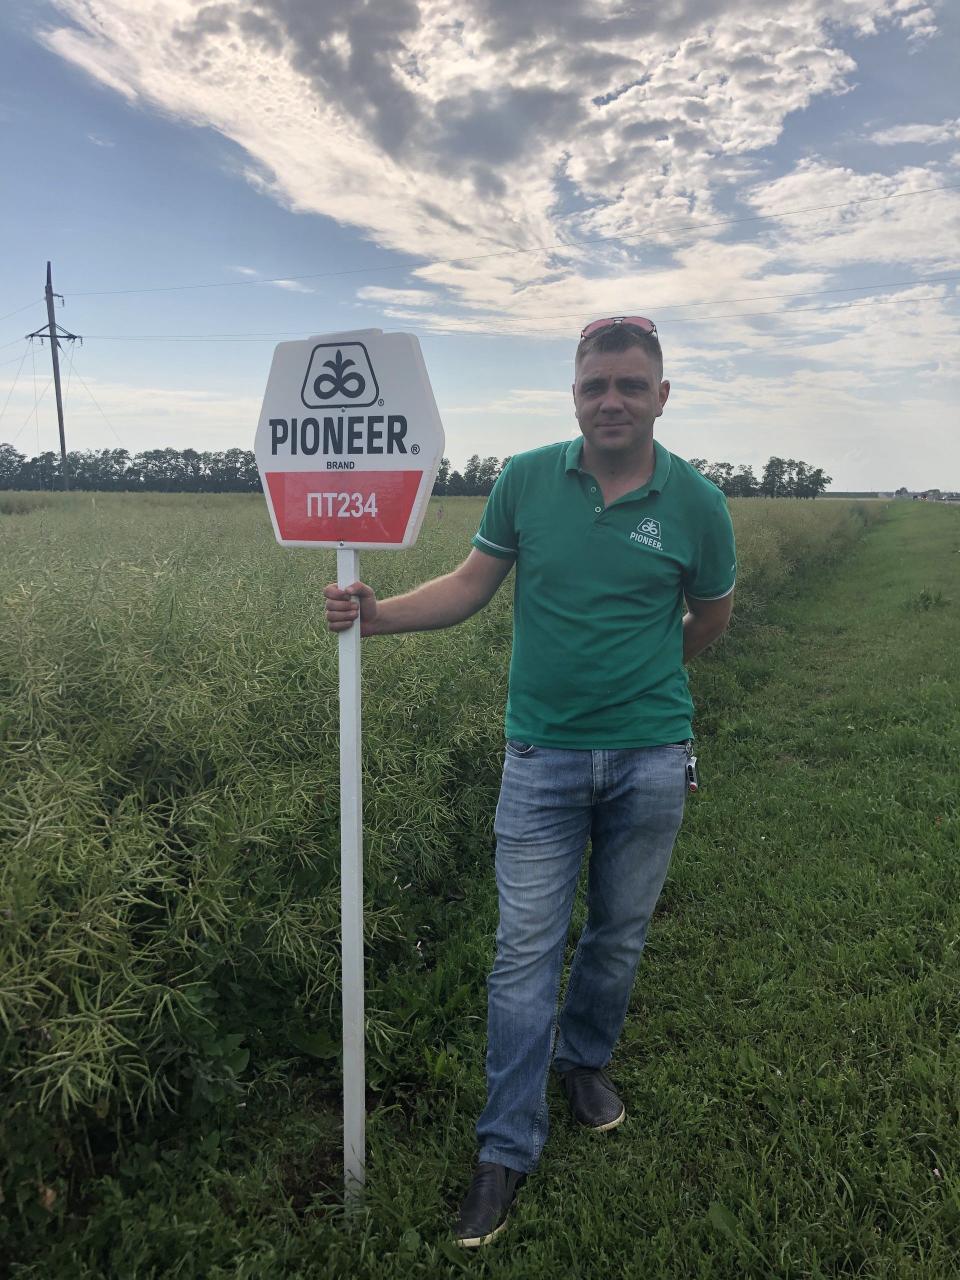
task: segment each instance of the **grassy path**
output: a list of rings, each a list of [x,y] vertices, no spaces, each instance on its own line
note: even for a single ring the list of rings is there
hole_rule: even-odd
[[[898,507],[822,588],[792,602],[724,664],[706,664],[701,684],[725,682],[707,702],[721,708],[705,751],[708,790],[691,809],[642,981],[625,1070],[642,1103],[633,1112],[657,1117],[642,1165],[650,1167],[637,1208],[636,1275],[949,1276],[960,1274],[957,987],[960,736],[960,510]]]
[[[703,792],[691,804],[645,954],[626,1031],[611,1070],[627,1099],[628,1123],[609,1136],[576,1132],[552,1094],[553,1131],[540,1170],[526,1184],[508,1232],[479,1256],[458,1251],[446,1238],[450,1215],[470,1173],[474,1121],[483,1098],[483,988],[497,915],[490,865],[481,860],[438,906],[424,905],[423,938],[434,938],[435,965],[412,980],[410,971],[375,975],[379,1000],[404,1029],[395,1043],[371,1052],[371,1074],[388,1073],[381,1104],[370,1118],[368,1207],[347,1233],[336,1211],[338,1175],[326,1154],[338,1144],[334,1064],[302,1077],[271,1111],[255,1101],[223,1149],[150,1152],[98,1191],[99,1206],[87,1229],[30,1276],[260,1280],[302,1276],[377,1280],[456,1276],[659,1280],[856,1276],[879,1280],[945,1280],[960,1275],[960,1045],[958,1038],[960,887],[960,509],[898,505],[823,583],[813,583],[696,667]]]

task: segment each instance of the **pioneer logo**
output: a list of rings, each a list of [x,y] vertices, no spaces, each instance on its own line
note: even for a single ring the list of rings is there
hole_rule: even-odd
[[[645,518],[637,527],[636,531],[630,533],[629,538],[633,543],[659,551],[663,550],[663,545],[661,539],[661,526],[659,521],[651,518]]]
[[[334,416],[295,418],[270,418],[271,456],[324,455],[379,455],[406,454],[408,450],[405,440],[408,429],[407,418],[402,414],[339,415]],[[420,446],[414,442],[409,451],[419,455]]]
[[[347,342],[339,344],[319,344],[312,349],[301,392],[301,399],[306,408],[317,409],[335,406],[369,407],[378,403],[380,396],[379,386],[365,345],[359,342]]]

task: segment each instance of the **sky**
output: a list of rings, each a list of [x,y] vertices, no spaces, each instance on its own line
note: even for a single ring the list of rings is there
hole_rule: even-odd
[[[773,453],[825,468],[835,489],[960,488],[960,363],[957,359],[960,270],[960,5],[943,0],[471,0],[8,0],[0,20],[0,318],[0,439],[27,454],[59,447],[48,349],[23,337],[43,324],[45,264],[52,260],[58,323],[84,338],[63,351],[68,448],[251,448],[273,350],[278,341],[352,328],[404,329],[419,336],[455,467],[474,454],[501,457],[577,434],[570,390],[573,352],[583,324],[603,316],[642,314],[657,322],[672,392],[656,433],[677,455],[761,466]]]

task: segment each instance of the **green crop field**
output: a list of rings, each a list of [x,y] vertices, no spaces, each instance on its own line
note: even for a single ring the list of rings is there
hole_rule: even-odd
[[[447,1226],[473,1164],[473,1125],[483,1097],[485,990],[496,920],[490,831],[499,778],[511,608],[509,584],[486,610],[456,630],[364,642],[364,746],[369,1152],[366,1207],[347,1224],[340,1209],[337,646],[322,624],[322,587],[333,575],[333,554],[278,549],[259,496],[0,495],[0,1176],[0,1274],[58,1280],[452,1276],[553,1277],[857,1277],[937,1280],[960,1275],[958,960],[960,821],[960,509],[913,504],[747,500],[732,503],[741,563],[735,627],[692,671],[704,789],[689,806],[612,1072],[627,1099],[628,1123],[609,1136],[578,1133],[553,1095],[554,1131],[540,1168],[524,1188],[508,1232],[478,1257],[453,1247]],[[362,556],[363,578],[390,594],[451,568],[465,555],[483,500],[434,500],[416,549]]]

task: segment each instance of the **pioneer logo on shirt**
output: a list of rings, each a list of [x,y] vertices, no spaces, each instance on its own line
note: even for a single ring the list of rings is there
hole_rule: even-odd
[[[631,541],[659,551],[663,549],[661,538],[661,526],[659,521],[651,518],[646,518],[638,525],[636,530],[630,533],[629,537]]]

